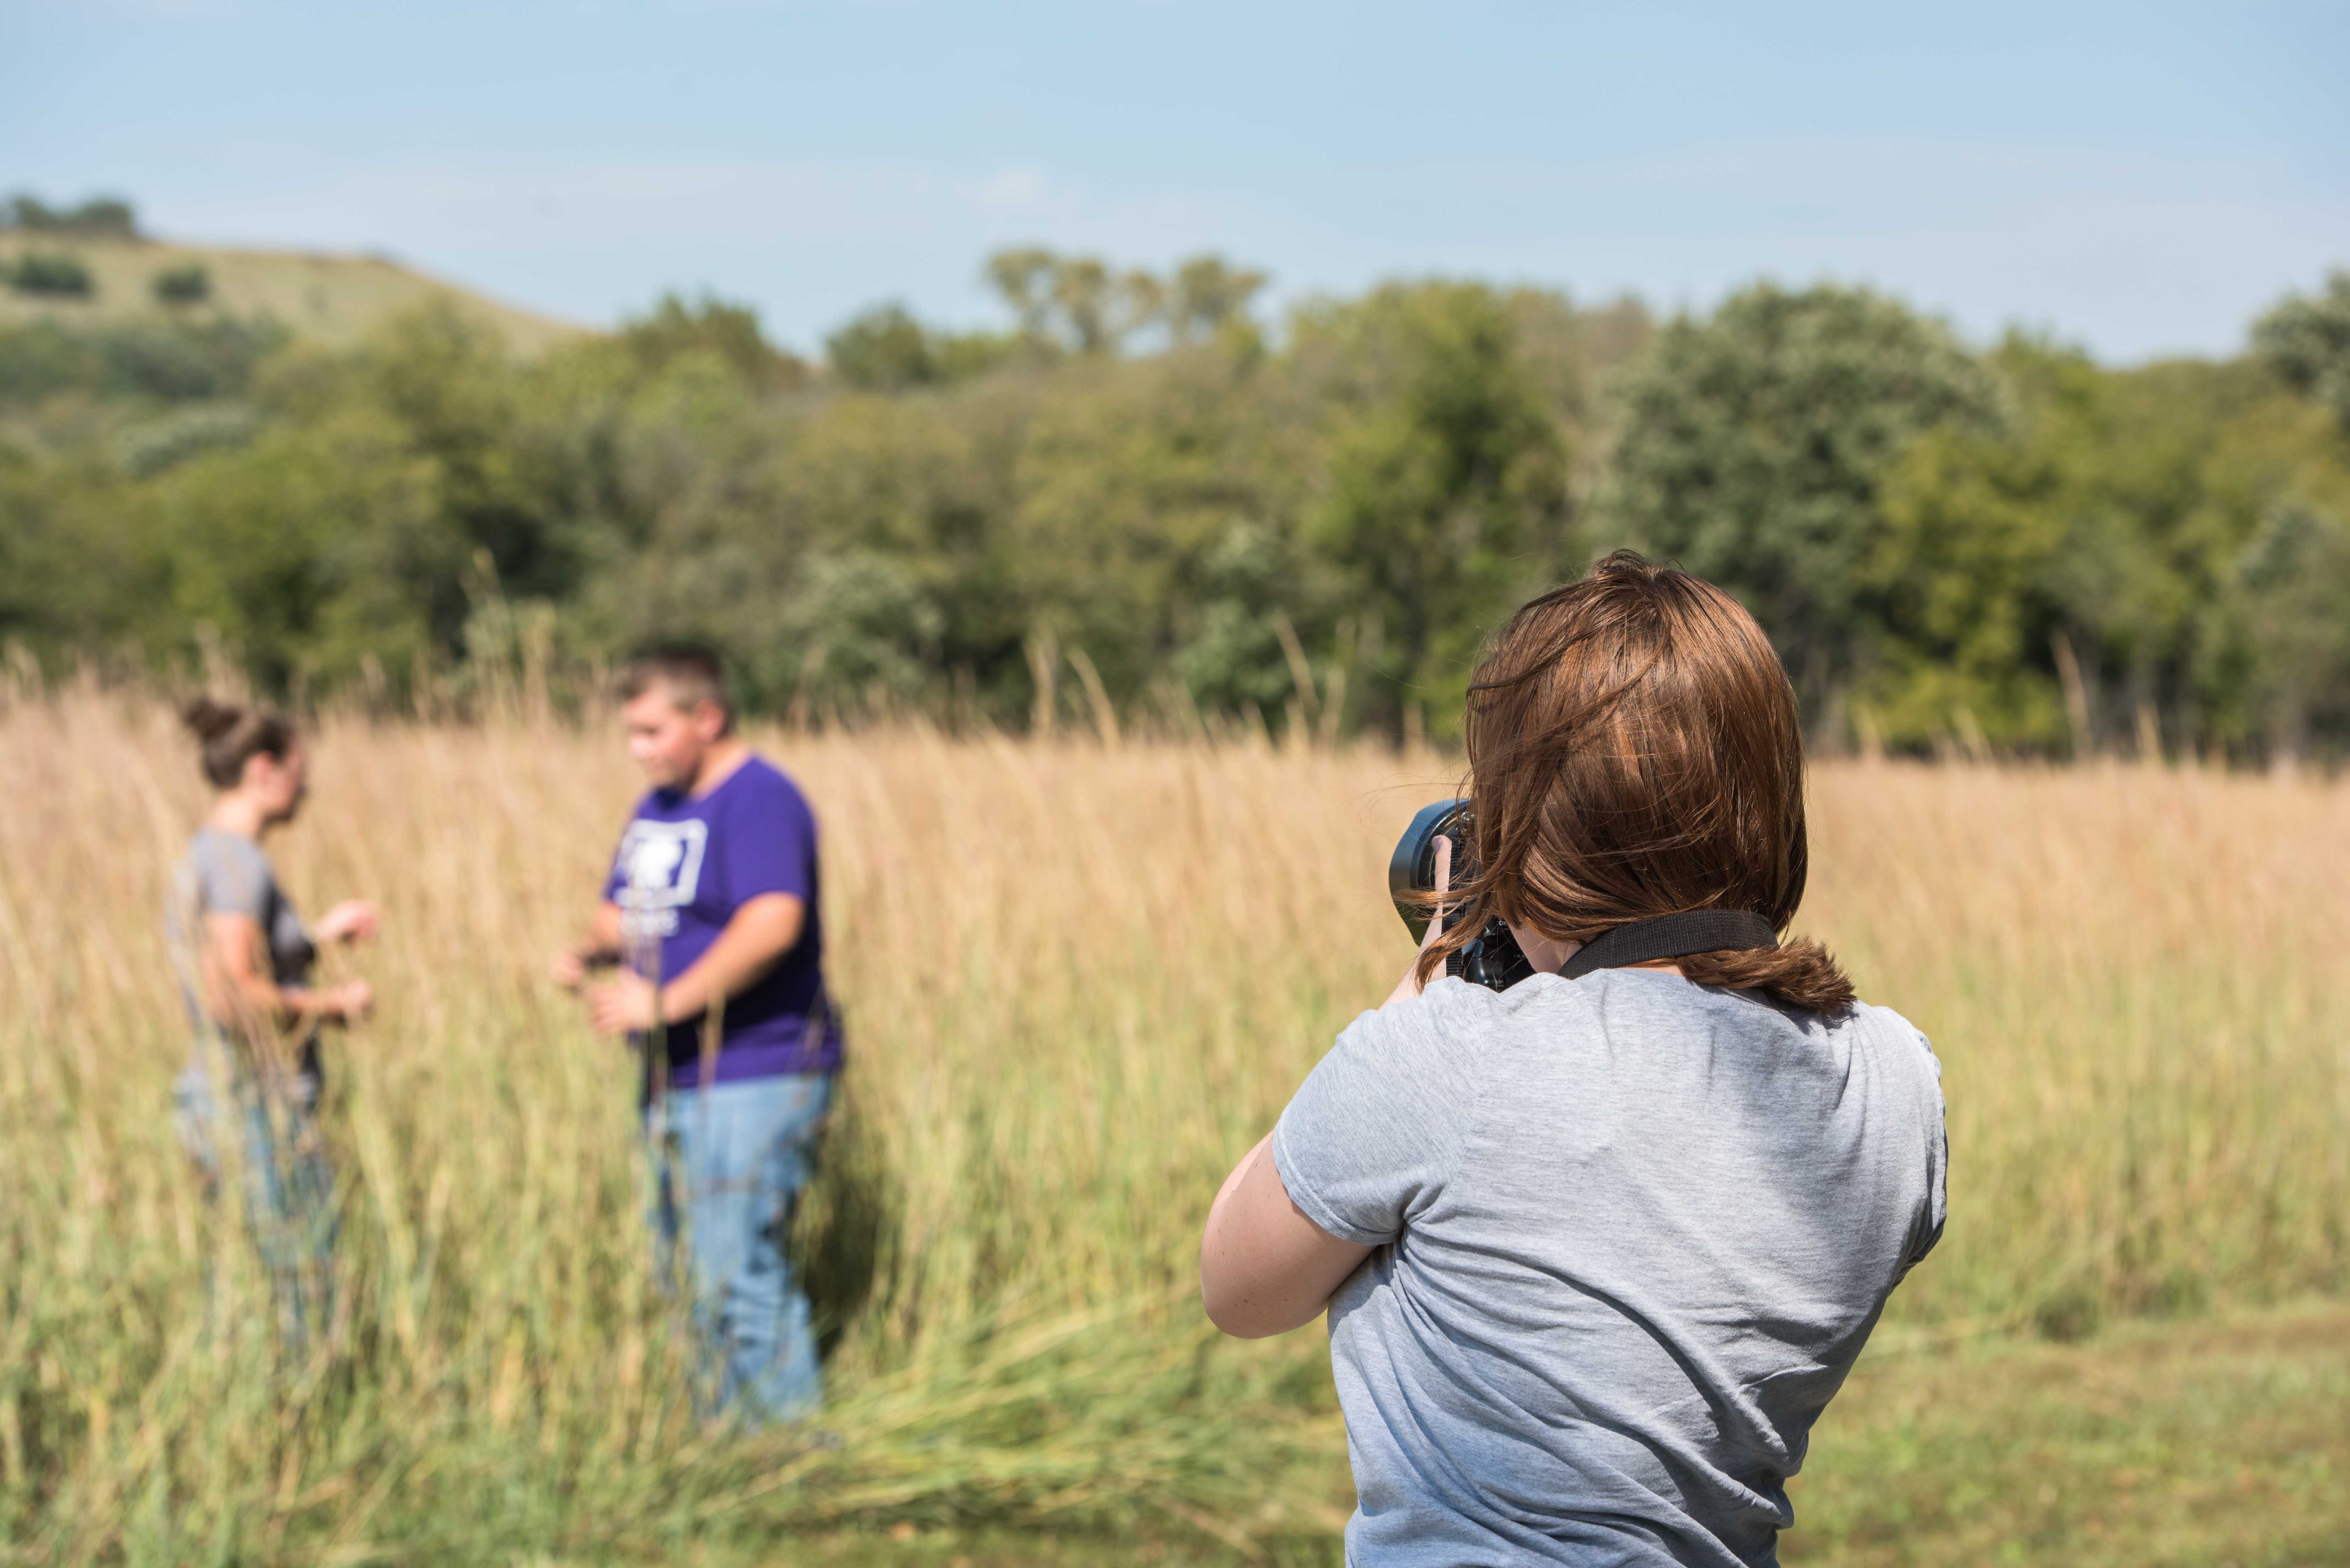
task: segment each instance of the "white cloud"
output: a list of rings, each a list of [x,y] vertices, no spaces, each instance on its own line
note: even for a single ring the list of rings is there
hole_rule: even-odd
[[[1035,212],[1045,204],[1050,192],[1044,170],[1030,165],[1002,168],[966,188],[970,199],[983,211],[1010,214]]]

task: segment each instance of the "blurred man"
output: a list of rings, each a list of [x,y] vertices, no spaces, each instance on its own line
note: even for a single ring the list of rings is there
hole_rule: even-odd
[[[592,967],[627,961],[611,979],[585,987],[594,1027],[606,1035],[637,1035],[647,1054],[646,1118],[660,1158],[654,1220],[668,1275],[683,1253],[718,1400],[752,1421],[803,1416],[817,1405],[821,1390],[808,1301],[784,1252],[795,1198],[810,1177],[842,1042],[823,983],[816,822],[795,784],[737,737],[719,662],[706,650],[680,647],[651,655],[629,669],[620,689],[629,751],[653,785],[625,828],[587,942],[554,955],[555,979],[577,990]]]

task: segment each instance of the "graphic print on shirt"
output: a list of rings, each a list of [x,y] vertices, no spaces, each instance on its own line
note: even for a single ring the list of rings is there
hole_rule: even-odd
[[[627,914],[641,922],[644,934],[666,937],[676,933],[679,923],[677,909],[694,901],[707,846],[708,824],[699,819],[665,822],[643,819],[632,820],[624,834],[617,859],[622,883],[617,900]]]

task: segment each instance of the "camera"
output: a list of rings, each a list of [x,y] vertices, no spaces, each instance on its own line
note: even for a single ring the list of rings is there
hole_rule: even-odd
[[[1438,801],[1419,810],[1403,834],[1391,857],[1388,879],[1397,909],[1416,942],[1422,940],[1433,912],[1430,905],[1413,900],[1409,895],[1434,891],[1436,843],[1439,836],[1450,838],[1453,846],[1449,884],[1454,888],[1478,874],[1471,847],[1471,802],[1464,798]],[[1532,965],[1502,919],[1489,919],[1477,936],[1446,959],[1445,973],[1495,991],[1504,991],[1534,973]]]

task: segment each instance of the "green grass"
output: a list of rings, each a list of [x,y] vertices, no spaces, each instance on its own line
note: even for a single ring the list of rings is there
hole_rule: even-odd
[[[583,335],[586,329],[485,297],[385,257],[305,252],[277,252],[156,242],[95,241],[0,232],[0,265],[11,264],[24,252],[71,254],[88,268],[96,287],[88,300],[30,295],[0,286],[0,327],[45,317],[77,324],[222,311],[240,317],[267,315],[297,333],[339,348],[358,342],[385,319],[437,299],[452,300],[464,313],[492,328],[516,354],[533,354]],[[210,296],[202,305],[161,306],[152,287],[157,273],[199,264],[209,276]]]
[[[1799,1524],[1782,1549],[1790,1568],[1876,1568],[2027,1563],[2089,1567],[2337,1565],[2350,1561],[2350,1311],[2327,1304],[2188,1323],[2131,1322],[2079,1346],[2021,1344],[1866,1358],[1825,1418],[1794,1495]]]
[[[2074,1346],[2018,1340],[1866,1356],[1817,1430],[1808,1465],[1793,1488],[1799,1526],[1781,1540],[1788,1568],[1969,1568],[1984,1563],[2098,1568],[2337,1568],[2350,1552],[2350,1310],[2320,1304],[2190,1323],[2137,1323]],[[778,1542],[710,1542],[668,1560],[682,1568],[742,1568],[785,1563],[820,1568],[1070,1568],[1108,1563],[1217,1568],[1250,1563],[1337,1565],[1341,1554],[1328,1532],[1276,1536],[1245,1554],[1190,1533],[1104,1536],[900,1527],[825,1532]],[[1347,1495],[1342,1467],[1319,1478],[1336,1501]]]

